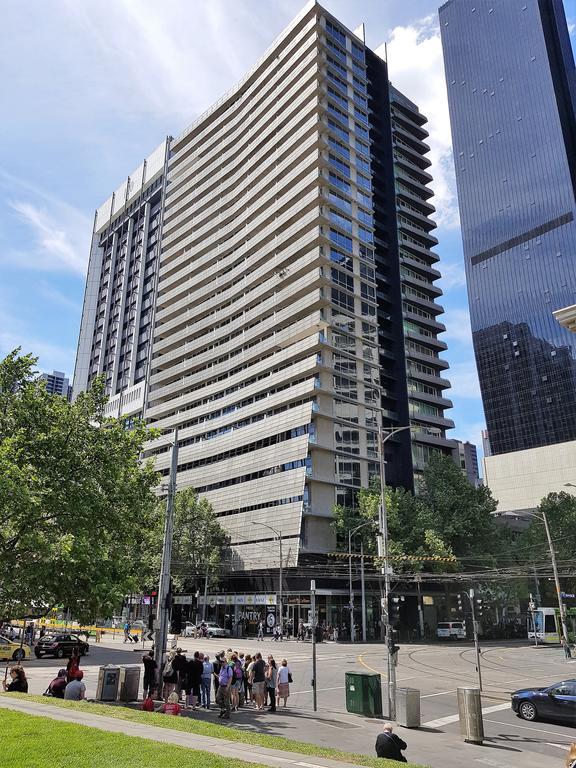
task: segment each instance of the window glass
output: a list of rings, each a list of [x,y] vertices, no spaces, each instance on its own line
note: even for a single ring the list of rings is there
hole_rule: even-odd
[[[352,239],[341,233],[335,230],[330,229],[330,238],[333,243],[339,247],[349,251],[351,253],[353,252],[352,245]]]
[[[360,453],[360,434],[358,430],[351,429],[341,424],[335,423],[334,428],[335,444],[336,450],[348,452],[356,455]]]
[[[329,217],[332,224],[337,226],[349,233],[352,233],[352,221],[346,217],[342,215],[336,211],[330,209],[329,213]]]
[[[328,121],[329,128],[335,133],[342,139],[347,142],[349,141],[349,132],[341,126],[333,119],[329,118]]]
[[[326,42],[328,48],[334,56],[343,62],[347,62],[346,52],[339,47],[335,42],[330,39],[327,39]]]
[[[333,303],[349,311],[354,312],[354,298],[348,294],[341,291],[337,289],[331,288],[331,298]]]
[[[354,280],[352,276],[347,273],[342,272],[332,267],[331,272],[331,277],[332,281],[345,288],[348,290],[353,292],[354,288]]]
[[[344,47],[346,46],[346,36],[344,32],[331,22],[332,21],[326,20],[326,29],[328,33]],[[358,55],[357,58],[361,58]],[[358,48],[358,46],[355,47]]]
[[[357,365],[355,360],[348,357],[337,352],[333,352],[333,360],[334,370],[345,375],[352,376],[357,376]]]
[[[351,185],[343,179],[331,171],[329,173],[329,179],[330,183],[337,187],[341,190],[350,193],[351,189]]]
[[[355,318],[348,315],[334,308],[332,310],[332,323],[337,328],[351,334],[355,334]]]
[[[328,143],[331,149],[343,155],[346,159],[350,159],[350,153],[349,148],[338,141],[332,136],[328,136]]]
[[[343,253],[334,248],[330,248],[330,257],[332,261],[338,264],[342,267],[347,269],[351,272],[353,272],[353,258],[349,255]]]
[[[350,167],[336,156],[331,153],[329,155],[329,161],[331,165],[335,167],[338,171],[346,177],[350,179]]]
[[[333,385],[336,394],[353,399],[357,399],[357,382],[338,375],[333,375]]]
[[[335,461],[335,466],[338,482],[345,483],[359,487],[361,484],[361,466],[359,461],[343,461],[337,458]]]
[[[352,203],[341,195],[330,189],[328,195],[330,202],[340,207],[344,211],[350,215],[352,215]]]

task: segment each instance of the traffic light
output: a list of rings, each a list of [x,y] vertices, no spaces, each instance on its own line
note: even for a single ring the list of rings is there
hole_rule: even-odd
[[[395,664],[397,664],[397,655],[401,647],[395,643],[394,637],[394,633],[390,632],[387,639],[388,650],[389,654],[392,658]]]
[[[393,626],[399,623],[400,615],[400,597],[391,595],[389,596],[388,611],[389,622],[391,626]]]
[[[458,609],[460,614],[464,613],[463,597],[462,593],[458,593],[457,597],[458,603]]]
[[[478,617],[481,617],[483,613],[483,601],[480,597],[476,600],[477,606],[477,610],[476,612]]]

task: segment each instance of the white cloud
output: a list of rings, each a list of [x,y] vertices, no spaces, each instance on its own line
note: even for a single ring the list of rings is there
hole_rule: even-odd
[[[59,345],[50,343],[29,334],[23,329],[14,327],[14,321],[12,317],[7,319],[12,330],[5,330],[7,324],[3,322],[0,332],[0,356],[2,357],[20,346],[24,355],[30,353],[39,358],[38,363],[38,370],[49,372],[56,370],[64,371],[71,379],[75,358],[75,350]]]
[[[393,84],[410,99],[415,102],[429,121],[426,127],[431,135],[427,141],[431,148],[429,158],[432,162],[433,187],[435,192],[434,203],[437,209],[437,223],[446,229],[459,227],[459,221],[452,156],[450,125],[439,27],[436,16],[430,16],[407,26],[397,26],[388,33],[386,49],[390,77]],[[384,44],[376,52],[386,58]]]
[[[92,225],[91,218],[75,207],[55,197],[33,184],[10,174],[0,169],[0,181],[9,194],[17,197],[6,201],[7,208],[23,227],[23,236],[18,238],[18,248],[8,241],[0,258],[0,262],[8,263],[24,270],[45,271],[63,271],[82,276],[85,275],[88,258]]]
[[[472,359],[452,364],[446,375],[450,381],[452,386],[448,393],[448,397],[475,400],[480,400],[480,389],[475,361],[473,357]]]
[[[469,311],[466,309],[448,308],[441,317],[441,321],[446,325],[446,331],[443,335],[443,340],[464,344],[472,350],[472,335]]]
[[[454,262],[442,258],[439,268],[442,274],[442,276],[437,285],[439,285],[445,293],[455,288],[461,288],[466,286],[466,278],[465,269],[462,261]]]

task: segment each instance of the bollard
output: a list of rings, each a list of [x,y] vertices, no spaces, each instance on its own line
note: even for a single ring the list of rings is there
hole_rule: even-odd
[[[420,712],[420,691],[412,688],[397,688],[396,693],[396,721],[398,725],[408,728],[419,728],[421,723]]]
[[[457,687],[458,709],[461,734],[465,742],[475,744],[482,744],[484,737],[482,711],[481,696],[480,689],[472,687]]]

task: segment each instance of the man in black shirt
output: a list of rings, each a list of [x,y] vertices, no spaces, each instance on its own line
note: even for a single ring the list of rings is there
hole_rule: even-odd
[[[148,696],[152,696],[156,687],[156,676],[157,664],[154,658],[154,652],[149,650],[148,654],[144,655],[142,660],[144,665],[143,694],[144,699]]]
[[[406,743],[393,733],[393,727],[391,723],[385,723],[383,727],[383,732],[378,735],[376,742],[376,753],[378,758],[385,758],[405,763],[407,762],[406,758],[400,753],[407,748]]]

